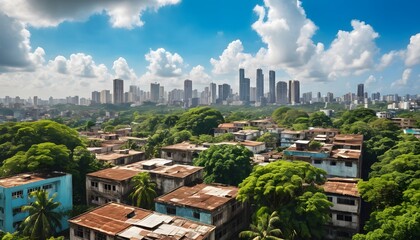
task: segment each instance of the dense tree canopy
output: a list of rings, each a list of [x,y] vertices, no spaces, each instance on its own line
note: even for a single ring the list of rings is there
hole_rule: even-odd
[[[313,112],[309,117],[309,125],[313,127],[321,127],[325,128],[332,127],[332,121],[330,117],[326,116],[324,112]]]
[[[358,185],[360,193],[364,200],[372,204],[374,210],[370,216],[369,220],[365,227],[367,234],[359,234],[353,237],[353,239],[360,240],[365,240],[382,239],[386,240],[397,239],[403,239],[412,240],[420,238],[420,168],[420,141],[412,137],[404,137],[397,145],[384,153],[372,167],[373,170],[368,181],[361,181]]]
[[[175,126],[179,130],[189,130],[194,135],[207,134],[211,134],[214,128],[216,128],[219,124],[224,122],[224,118],[220,112],[212,108],[208,107],[196,107],[198,108],[193,108],[182,114],[179,120]]]
[[[209,183],[215,182],[218,183],[222,183],[236,186],[251,173],[252,168],[251,161],[253,154],[251,151],[244,147],[239,145],[214,145],[199,154],[198,158],[194,159],[194,165],[204,167],[204,182]]]
[[[281,229],[285,237],[289,238],[296,234],[299,239],[323,239],[323,225],[329,221],[329,208],[331,205],[326,196],[318,186],[324,183],[326,179],[326,172],[313,166],[309,163],[297,161],[291,162],[280,160],[267,165],[255,167],[251,175],[244,180],[239,186],[238,200],[251,202],[256,209],[266,208],[270,211],[278,211],[281,223]]]

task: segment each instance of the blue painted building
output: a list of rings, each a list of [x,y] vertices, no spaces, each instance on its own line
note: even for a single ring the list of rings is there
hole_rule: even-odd
[[[28,205],[32,200],[30,197],[30,192],[45,189],[50,193],[50,196],[57,192],[56,201],[61,203],[61,206],[56,210],[60,212],[72,209],[72,175],[60,172],[42,173],[38,173],[20,174],[10,177],[0,179],[0,230],[7,232],[15,232],[20,223],[28,216],[28,212],[24,212],[21,210],[22,206]],[[63,217],[61,221],[62,228],[57,231],[60,231],[68,228],[67,217]]]

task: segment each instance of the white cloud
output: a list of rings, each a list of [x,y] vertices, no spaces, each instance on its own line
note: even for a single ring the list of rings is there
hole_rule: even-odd
[[[187,78],[192,80],[196,83],[203,84],[208,84],[211,79],[211,77],[205,72],[205,68],[203,66],[199,65],[198,65],[194,67],[193,67],[188,75],[188,77]]]
[[[218,60],[213,58],[210,59],[210,63],[212,64],[213,68],[212,72],[215,74],[226,74],[234,72],[237,72],[239,67],[243,67],[245,63],[250,61],[252,58],[251,54],[242,53],[244,49],[241,40],[235,40],[230,43],[220,56]]]
[[[182,75],[182,69],[184,66],[183,58],[177,53],[172,54],[171,52],[167,51],[163,48],[159,48],[156,50],[151,50],[145,55],[145,59],[149,62],[148,69],[150,74],[159,77],[176,77]]]
[[[420,63],[420,33],[417,34],[413,36],[411,36],[409,46],[408,44],[406,54],[405,65],[410,67],[416,65]]]
[[[412,69],[408,68],[403,71],[402,76],[401,78],[391,84],[391,87],[400,87],[407,86],[409,80],[412,72]]]
[[[133,81],[137,80],[137,77],[133,69],[129,67],[128,63],[127,62],[124,58],[121,57],[114,61],[112,69],[114,70],[115,74],[115,78],[119,78],[125,80],[129,80]]]
[[[73,0],[69,1],[65,0],[15,0],[11,1],[7,0],[0,0],[0,10],[4,11],[9,16],[36,27],[47,27],[56,26],[65,21],[82,21],[88,19],[90,15],[105,13],[110,17],[109,21],[112,26],[118,28],[127,28],[129,29],[143,25],[141,17],[144,12],[149,9],[156,10],[163,6],[177,4],[182,0],[121,0],[117,1],[113,0]]]
[[[376,82],[377,80],[377,78],[375,76],[371,75],[366,79],[365,84],[366,86],[370,86]]]
[[[377,70],[381,71],[388,67],[393,61],[397,58],[403,59],[405,52],[401,50],[402,51],[397,51],[393,50],[388,53],[384,54],[381,58],[379,63],[377,66]]]
[[[0,32],[1,30],[0,39],[0,72],[21,70],[26,71],[32,71],[35,67],[44,62],[44,57],[45,53],[42,48],[38,48],[33,52],[31,51],[30,40],[30,33],[25,27],[22,23],[11,18],[4,14],[0,10]]]

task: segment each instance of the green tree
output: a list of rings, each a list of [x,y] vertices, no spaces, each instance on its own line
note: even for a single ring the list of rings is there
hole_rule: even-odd
[[[29,211],[29,216],[22,222],[23,228],[23,234],[30,237],[32,239],[38,239],[42,240],[50,237],[55,234],[58,229],[61,229],[61,222],[62,214],[58,213],[57,210],[61,203],[54,201],[56,194],[52,195],[52,197],[49,197],[49,192],[45,190],[33,191],[30,196],[35,200],[29,205],[22,207],[22,211]]]
[[[156,186],[156,184],[155,183],[151,181],[149,173],[145,172],[141,172],[132,178],[131,183],[133,184],[134,188],[133,192],[129,195],[131,198],[133,202],[137,207],[141,207],[147,209],[153,209],[154,207],[154,199],[157,195],[155,190]]]
[[[264,142],[265,142],[267,147],[273,149],[277,147],[278,139],[278,134],[270,133],[271,132],[267,132],[258,138],[257,137],[257,141]]]
[[[179,130],[188,130],[194,135],[206,134],[210,134],[219,124],[224,122],[224,119],[221,113],[218,111],[209,107],[198,107],[190,109],[186,112],[182,114],[179,120],[175,126]]]
[[[331,119],[322,112],[313,112],[309,117],[309,125],[313,127],[324,127],[322,128],[332,127],[333,124],[332,123]]]
[[[218,183],[222,183],[236,186],[251,173],[252,169],[251,157],[253,156],[253,153],[245,147],[238,145],[232,145],[224,144],[222,145],[214,145],[199,154],[198,158],[194,159],[194,165],[204,167],[204,182],[209,183],[215,182]]]
[[[281,224],[280,228],[286,238],[291,238],[295,235],[300,239],[322,239],[324,236],[323,226],[329,221],[329,209],[332,205],[318,185],[322,185],[325,181],[326,172],[313,166],[309,163],[298,161],[291,162],[280,160],[264,166],[256,166],[251,174],[239,186],[238,200],[250,202],[256,209],[266,208],[270,211],[277,211],[279,215]]]
[[[239,235],[240,238],[248,239],[253,240],[283,240],[281,230],[279,229],[280,225],[280,219],[277,212],[275,211],[271,214],[265,213],[258,217],[257,225],[251,224],[250,226],[250,230],[242,231]]]
[[[290,110],[292,109],[288,107],[281,107],[279,108],[278,108],[274,111],[273,111],[272,115],[272,119],[279,124],[283,121],[284,118],[286,113]]]

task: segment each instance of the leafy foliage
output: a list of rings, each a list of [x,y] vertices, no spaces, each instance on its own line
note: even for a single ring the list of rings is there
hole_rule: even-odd
[[[151,181],[150,176],[148,172],[140,172],[135,176],[131,179],[131,183],[134,185],[134,189],[132,193],[129,195],[132,199],[134,204],[138,207],[144,208],[147,209],[154,209],[154,199],[157,195],[155,189],[157,184]]]
[[[58,228],[61,228],[61,221],[62,215],[56,211],[60,204],[60,203],[54,201],[56,194],[49,198],[49,192],[45,190],[39,190],[31,193],[31,197],[34,198],[34,202],[29,205],[21,207],[23,211],[29,211],[29,216],[22,222],[23,228],[23,234],[30,237],[30,239],[46,239],[52,236],[56,232]]]
[[[309,117],[309,125],[313,127],[321,127],[326,128],[334,126],[330,117],[326,116],[324,112],[313,112]]]
[[[331,204],[327,199],[326,195],[316,185],[324,184],[326,172],[313,166],[308,163],[299,161],[289,162],[280,160],[267,165],[255,167],[252,173],[239,185],[240,189],[237,199],[241,201],[248,201],[255,206],[256,209],[267,208],[271,211],[278,211],[281,222],[281,229],[285,237],[289,238],[296,234],[299,239],[322,239],[323,235],[323,225],[329,221],[329,208]]]
[[[283,240],[282,235],[283,235],[280,229],[280,219],[277,212],[275,211],[270,214],[264,213],[258,216],[257,225],[250,224],[250,230],[242,231],[239,235],[240,238],[256,240]]]
[[[218,183],[222,183],[236,186],[251,173],[252,169],[251,160],[253,153],[245,147],[238,145],[214,145],[199,154],[198,158],[194,159],[194,165],[204,167],[204,182],[209,183],[215,182]]]
[[[213,128],[216,128],[219,124],[224,122],[224,119],[221,113],[218,111],[209,107],[199,107],[195,108],[192,108],[186,112],[182,114],[179,120],[175,126],[179,130],[189,130],[194,135],[206,134],[210,134],[213,130]]]

